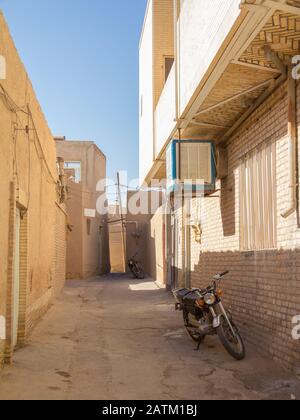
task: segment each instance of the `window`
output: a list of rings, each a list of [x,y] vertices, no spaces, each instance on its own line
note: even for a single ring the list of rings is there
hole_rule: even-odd
[[[247,251],[277,248],[277,237],[276,233],[277,227],[276,218],[277,220],[276,185],[276,144],[273,143],[263,148],[257,149],[246,156],[240,166],[240,225],[241,251]]]
[[[166,82],[168,78],[174,63],[174,57],[165,57],[165,82]]]
[[[79,162],[68,162],[66,161],[64,165],[65,170],[74,171],[74,175],[73,175],[75,184],[76,183],[80,183],[81,181],[81,163]]]

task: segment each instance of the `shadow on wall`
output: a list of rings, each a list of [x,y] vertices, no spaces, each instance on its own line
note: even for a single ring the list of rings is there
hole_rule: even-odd
[[[221,286],[224,292],[224,301],[231,311],[245,338],[254,345],[262,353],[282,363],[289,369],[300,371],[300,342],[292,338],[293,318],[300,314],[300,248],[292,251],[277,250],[256,252],[204,252],[200,254],[199,261],[191,275],[193,287],[205,287],[209,285],[214,274],[229,269],[231,274],[223,279]]]
[[[156,255],[156,246],[157,240],[155,237],[151,236],[151,228],[149,224],[149,234],[148,232],[149,238],[148,244],[149,264],[149,274],[152,278],[156,280],[158,276],[157,262]]]
[[[220,190],[221,197],[220,202],[222,221],[223,231],[224,237],[230,237],[236,234],[235,224],[234,222],[236,219],[235,213],[236,209],[236,200],[235,193],[236,191],[234,175],[233,172],[230,176],[225,179],[221,180],[221,192]]]
[[[167,273],[166,248],[167,244],[165,222],[165,215],[161,212],[157,212],[152,218],[149,225],[149,234],[148,232],[149,240],[149,251],[148,249],[149,258],[150,274],[153,279],[155,279],[160,286],[167,286]]]
[[[160,223],[152,225],[152,221],[153,217],[147,216],[150,222],[138,222],[138,237],[136,227],[134,224],[128,224],[126,230],[127,260],[136,254],[136,259],[142,264],[145,274],[149,276],[160,284],[165,286],[165,271],[164,242],[163,234],[164,226],[161,219]],[[128,266],[126,267],[127,273],[129,272]],[[140,218],[145,218],[145,215]]]

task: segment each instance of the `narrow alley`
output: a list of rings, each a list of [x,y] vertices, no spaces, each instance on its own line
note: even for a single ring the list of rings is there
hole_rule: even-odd
[[[300,382],[268,360],[259,358],[249,346],[246,361],[236,362],[223,350],[216,337],[209,337],[198,353],[185,333],[180,313],[175,312],[171,295],[151,281],[139,282],[125,276],[112,275],[101,278],[92,278],[87,281],[70,281],[42,321],[36,327],[25,346],[16,352],[12,366],[6,366],[0,375],[0,399],[62,399],[66,400],[145,399],[200,399],[225,399],[229,400],[250,399],[295,399],[300,397]]]

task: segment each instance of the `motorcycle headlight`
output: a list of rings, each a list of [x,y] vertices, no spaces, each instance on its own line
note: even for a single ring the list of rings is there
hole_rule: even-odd
[[[213,305],[216,301],[216,297],[213,295],[215,294],[209,293],[204,296],[204,300],[207,305]]]

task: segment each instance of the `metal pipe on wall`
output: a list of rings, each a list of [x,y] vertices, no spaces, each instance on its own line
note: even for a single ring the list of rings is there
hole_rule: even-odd
[[[296,111],[296,81],[293,77],[292,73],[292,69],[290,67],[288,74],[288,139],[289,171],[289,175],[288,198],[286,207],[281,214],[283,218],[286,218],[293,214],[297,209],[297,161],[298,150],[297,133],[296,118],[297,120]]]
[[[165,236],[165,244],[166,260],[167,262],[165,275],[167,279],[167,287],[171,288],[173,287],[177,287],[177,281],[174,280],[175,274],[175,267],[178,262],[178,255],[176,259],[177,244],[178,246],[175,236],[176,236],[177,228],[175,224],[179,222],[175,215],[174,200],[173,203],[170,197],[169,197],[166,204],[165,229],[166,227]],[[179,103],[178,80],[178,0],[173,0],[173,11],[174,25],[173,29],[174,45],[174,55],[175,77],[175,119],[177,122],[179,115]],[[173,219],[174,224],[172,222]]]
[[[188,194],[188,196],[185,196],[185,211],[184,209],[185,217],[185,270],[185,287],[190,288],[191,288],[191,225],[190,221],[191,219],[191,198]]]
[[[124,270],[126,273],[126,230],[125,219],[123,215],[122,198],[121,189],[120,178],[120,174],[118,171],[117,176],[117,183],[119,202],[119,209],[121,221],[121,233],[122,237],[123,255],[123,260]]]
[[[179,70],[178,66],[179,62],[178,57],[178,8],[178,0],[173,0],[173,4],[174,24],[174,55],[175,77],[175,101],[176,101],[175,105],[176,115],[175,114],[176,120],[178,120],[179,116],[179,97],[178,80]]]

